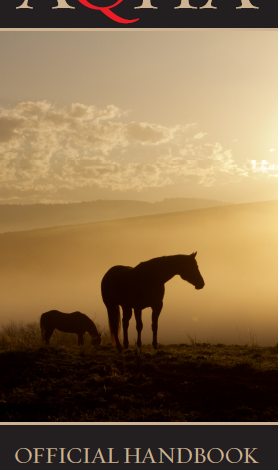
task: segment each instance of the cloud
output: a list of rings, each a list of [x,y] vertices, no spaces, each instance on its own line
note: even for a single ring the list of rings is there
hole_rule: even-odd
[[[190,180],[194,177],[194,180],[199,184],[206,186],[211,186],[216,183],[221,184],[232,181],[236,181],[243,177],[248,175],[245,169],[238,166],[234,161],[232,155],[231,150],[224,150],[220,143],[211,144],[195,145],[189,143],[184,148],[180,149],[179,156],[174,156],[171,154],[161,160],[164,167],[165,172],[172,175],[173,179],[176,177]]]
[[[20,118],[15,118],[7,116],[1,116],[0,119],[0,142],[8,142],[19,137],[21,128],[22,128],[24,120]]]
[[[168,128],[155,124],[142,123],[138,123],[132,122],[126,126],[127,133],[127,137],[143,144],[148,144],[155,145],[168,142],[172,140],[177,132],[181,129],[179,126]]]
[[[197,129],[197,123],[189,123],[182,125],[167,126],[155,123],[128,121],[130,111],[121,109],[112,104],[100,109],[93,105],[74,103],[64,107],[59,107],[46,101],[24,102],[13,107],[0,109],[0,194],[9,194],[9,200],[24,198],[24,194],[33,195],[36,201],[47,199],[47,193],[52,195],[64,189],[78,192],[78,188],[94,187],[125,191],[130,190],[140,191],[145,189],[177,184],[189,181],[205,186],[237,181],[241,178],[256,175],[249,163],[241,167],[235,163],[231,150],[224,149],[220,143],[210,142],[200,142],[207,133]]]
[[[200,132],[196,134],[193,138],[195,140],[199,140],[203,138],[207,135],[208,135],[208,133]]]
[[[278,165],[275,163],[271,163],[266,160],[257,161],[255,160],[248,160],[246,165],[250,172],[252,171],[253,175],[258,179],[266,178],[276,176],[274,177],[278,176],[272,172],[278,172]]]
[[[51,109],[51,105],[50,103],[46,101],[41,101],[43,102],[23,102],[18,104],[15,108],[14,112],[17,113],[17,112],[22,115],[38,117],[39,115],[44,114]]]

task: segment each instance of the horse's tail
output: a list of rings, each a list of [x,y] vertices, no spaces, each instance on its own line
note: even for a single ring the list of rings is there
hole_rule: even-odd
[[[44,326],[44,314],[42,314],[40,318],[40,328],[42,329]]]
[[[111,306],[107,307],[109,324],[110,333],[113,346],[118,346],[119,342],[120,322],[120,310],[119,305],[116,305],[112,307]]]

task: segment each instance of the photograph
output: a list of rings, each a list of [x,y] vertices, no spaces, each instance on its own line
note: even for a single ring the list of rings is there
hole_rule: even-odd
[[[0,350],[0,423],[77,423],[81,424],[144,423],[276,423],[278,418],[278,326],[277,303],[278,253],[278,188],[277,33],[271,30],[208,29],[128,30],[0,30],[1,83],[0,100],[0,267],[1,293]],[[146,463],[152,463],[152,453],[145,452]]]

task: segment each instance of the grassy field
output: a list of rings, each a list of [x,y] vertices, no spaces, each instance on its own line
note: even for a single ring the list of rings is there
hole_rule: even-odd
[[[51,339],[50,346],[46,347],[41,343],[39,325],[35,323],[27,324],[17,324],[11,323],[0,330],[0,422],[93,422],[97,421],[108,422],[227,422],[278,421],[278,347],[258,347],[255,342],[245,346],[216,344],[197,344],[191,337],[188,344],[163,345],[156,351],[149,345],[143,345],[142,350],[132,347],[120,355],[111,346],[107,333],[103,331],[104,343],[101,347],[92,348],[86,336],[84,346],[78,348],[76,335],[63,334],[56,331]]]

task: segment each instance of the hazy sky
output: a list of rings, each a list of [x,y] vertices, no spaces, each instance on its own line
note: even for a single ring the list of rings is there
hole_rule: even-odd
[[[189,197],[212,198],[230,202],[246,202],[278,198],[278,67],[277,63],[278,33],[274,31],[250,31],[221,30],[217,31],[73,31],[1,32],[0,51],[1,66],[0,111],[0,203],[62,202],[98,199],[139,199],[152,201],[172,197]]]

